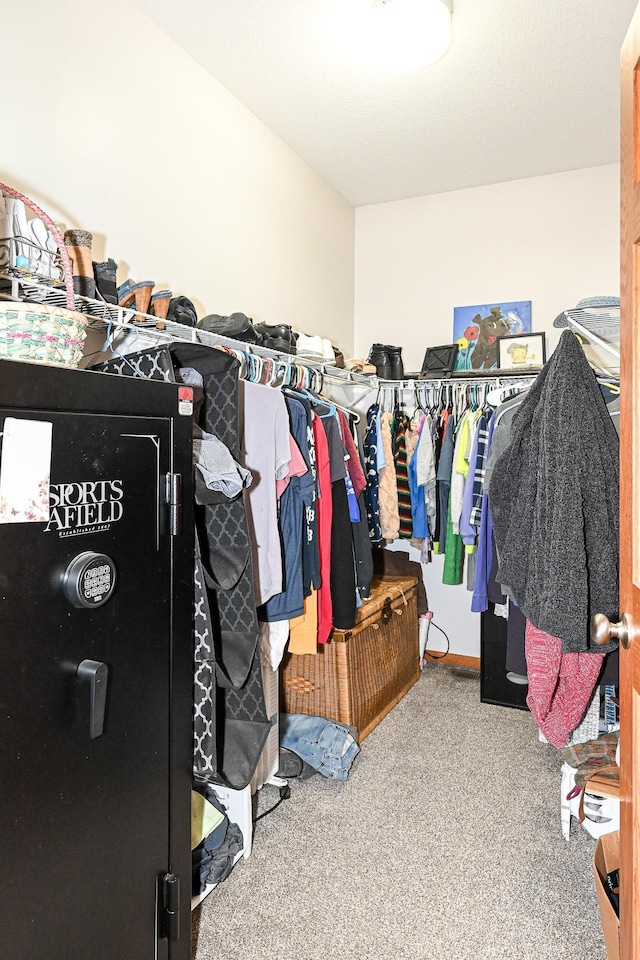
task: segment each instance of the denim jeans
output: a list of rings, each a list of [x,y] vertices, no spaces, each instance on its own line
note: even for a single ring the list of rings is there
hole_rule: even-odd
[[[357,742],[346,728],[326,718],[299,714],[281,714],[280,719],[280,742],[282,746],[294,752],[325,777],[343,781],[347,779],[348,772],[355,757],[360,750]]]

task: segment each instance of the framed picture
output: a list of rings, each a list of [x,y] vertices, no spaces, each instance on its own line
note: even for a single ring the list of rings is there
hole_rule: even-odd
[[[546,360],[545,339],[545,333],[529,333],[515,336],[503,336],[498,339],[498,365],[501,370],[540,370]]]
[[[531,301],[512,301],[510,302],[495,302],[454,308],[453,340],[458,346],[455,369],[478,372],[498,367],[498,356],[497,339],[504,336],[514,336],[531,333]]]

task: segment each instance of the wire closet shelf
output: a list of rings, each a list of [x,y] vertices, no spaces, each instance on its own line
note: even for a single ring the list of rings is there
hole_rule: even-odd
[[[316,374],[314,386],[321,386],[322,379],[345,385],[354,384],[380,390],[404,390],[413,391],[434,388],[445,391],[483,385],[488,389],[529,384],[536,377],[535,373],[515,375],[494,370],[481,374],[462,376],[455,374],[444,377],[409,376],[400,381],[387,381],[372,375],[359,374],[347,369],[278,352],[253,344],[235,340],[169,320],[158,321],[156,317],[113,304],[75,294],[75,310],[89,317],[88,326],[94,329],[133,331],[157,343],[186,342],[224,348],[228,350],[271,361],[280,367],[300,366]],[[5,266],[0,268],[0,299],[21,300],[58,306],[66,306],[65,286],[49,278],[43,279],[33,273]]]
[[[596,311],[585,308],[573,308],[564,312],[568,327],[576,334],[586,351],[590,362],[606,375],[618,376],[620,361],[620,307],[610,307],[600,308]]]

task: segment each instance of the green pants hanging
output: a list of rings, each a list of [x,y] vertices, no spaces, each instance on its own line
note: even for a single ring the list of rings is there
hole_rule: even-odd
[[[447,517],[446,537],[445,546],[445,557],[442,582],[448,585],[457,585],[463,582],[464,545],[461,535],[454,533],[451,516],[451,498],[449,498]]]

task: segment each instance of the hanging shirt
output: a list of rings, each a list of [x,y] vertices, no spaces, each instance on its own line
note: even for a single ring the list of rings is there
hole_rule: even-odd
[[[366,484],[364,495],[370,540],[373,546],[381,546],[383,541],[380,523],[379,498],[379,479],[377,461],[377,454],[378,424],[380,409],[378,405],[374,403],[367,412],[367,426],[364,441],[364,447],[366,478]]]
[[[380,407],[376,404],[377,412],[375,419],[376,441],[376,470],[379,475],[382,469],[387,463],[385,444],[383,438],[381,415]]]
[[[318,589],[320,582],[317,509],[318,485],[316,462],[315,442],[313,433],[311,404],[307,398],[289,389],[284,389],[285,397],[293,396],[304,408],[306,420],[306,443],[299,441],[300,450],[309,468],[313,486],[308,489],[308,499],[305,498],[305,520],[303,536],[303,553],[302,557],[303,573],[303,588],[305,597],[310,596],[311,592]]]
[[[419,440],[420,432],[421,420],[413,418],[409,421],[405,434],[405,443],[407,458],[407,464],[409,464],[415,454]]]
[[[399,516],[397,487],[392,445],[392,435],[391,431],[392,417],[391,413],[384,411],[381,416],[381,428],[386,464],[379,473],[379,499],[381,530],[383,538],[387,540],[395,540],[399,535],[399,527],[400,523]]]
[[[348,419],[342,411],[337,411],[343,440],[347,453],[346,463],[348,475],[352,482],[354,493],[357,499],[358,514],[355,518],[350,505],[351,531],[353,542],[357,593],[359,599],[369,598],[370,594],[370,587],[373,574],[373,562],[363,492],[366,487],[366,481],[359,454],[352,435]]]
[[[298,444],[304,445],[306,441],[306,415],[303,405],[289,395],[285,401],[288,412],[294,449],[297,455],[291,459],[289,482],[280,499],[279,523],[284,563],[283,589],[258,610],[259,619],[269,621],[283,621],[302,615],[304,608],[303,574],[302,563],[305,501],[309,499],[314,488],[313,478],[301,453]]]
[[[320,585],[317,592],[317,643],[326,643],[332,630],[333,622],[330,581],[331,563],[331,534],[333,509],[332,505],[331,470],[327,437],[320,418],[314,412],[312,422],[315,444],[319,494],[317,502],[320,573]]]
[[[308,471],[308,467],[296,442],[290,433],[289,441],[291,455],[289,465],[289,473],[284,478],[276,480],[276,489],[277,499],[281,500],[283,493],[287,488],[293,475],[299,477],[304,475]]]
[[[355,623],[356,605],[355,566],[348,500],[345,479],[347,475],[345,456],[346,451],[342,439],[338,419],[335,413],[333,416],[321,417],[320,421],[326,433],[330,460],[332,509],[330,584],[333,625],[340,629],[351,629]]]
[[[447,508],[447,519],[445,549],[445,561],[443,569],[443,584],[456,585],[462,583],[463,564],[464,554],[462,540],[458,532],[454,530],[452,514],[453,507],[454,481],[459,474],[453,467],[456,462],[456,457],[460,452],[460,444],[464,435],[465,422],[468,422],[468,417],[464,417],[458,422],[453,432],[452,441],[454,445],[454,454],[452,460],[451,488]],[[450,418],[449,424],[453,423]]]
[[[475,464],[472,464],[473,473],[472,504],[469,521],[471,525],[479,529],[481,520],[485,471],[488,452],[488,423],[489,419],[486,413],[483,413],[479,421],[476,437],[476,453]]]
[[[343,411],[337,409],[337,414],[341,432],[342,441],[346,451],[346,465],[355,493],[357,499],[366,487],[366,480],[360,459],[351,431],[347,417]]]
[[[471,512],[472,508],[475,471],[472,466],[477,460],[478,445],[480,429],[478,424],[474,431],[470,454],[468,463],[469,467],[465,482],[462,509],[460,519],[459,530],[466,548],[472,547],[476,544],[477,532],[476,527],[471,524]]]
[[[404,539],[411,539],[413,534],[412,527],[412,515],[410,485],[408,475],[408,464],[406,442],[406,433],[409,427],[409,420],[405,413],[401,413],[396,418],[393,445],[393,452],[396,475],[396,480],[399,520],[399,536]]]
[[[408,473],[411,496],[412,521],[413,537],[419,539],[423,539],[429,536],[429,529],[427,521],[426,506],[423,488],[418,485],[417,472],[417,457],[415,454],[409,462]]]
[[[278,521],[278,508],[275,481],[288,475],[290,462],[289,419],[284,397],[279,390],[248,381],[239,381],[242,417],[242,432],[241,459],[243,466],[253,474],[254,482],[245,494],[245,504],[253,552],[255,598],[257,606],[263,603],[283,589],[283,562]]]
[[[423,491],[426,507],[427,519],[431,535],[435,532],[436,506],[436,477],[434,444],[432,436],[433,422],[429,416],[425,416],[420,432],[419,442],[415,453],[416,463],[416,479],[419,486]]]
[[[464,413],[457,430],[451,486],[452,513],[452,525],[455,534],[460,532],[459,526],[463,502],[465,484],[469,469],[470,450],[475,432],[475,426],[479,413],[469,410]]]
[[[437,470],[438,496],[438,529],[439,541],[434,542],[434,551],[442,553],[446,552],[447,524],[449,513],[449,498],[454,451],[454,417],[448,417],[445,423],[441,449]]]
[[[491,513],[488,500],[488,495],[485,490],[482,497],[481,521],[478,540],[474,586],[471,605],[471,612],[485,612],[488,608],[488,581],[491,569],[493,550],[493,534]],[[495,424],[495,413],[489,421],[487,441],[487,451],[489,452],[491,448],[493,432]]]

